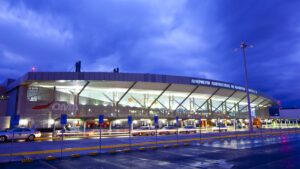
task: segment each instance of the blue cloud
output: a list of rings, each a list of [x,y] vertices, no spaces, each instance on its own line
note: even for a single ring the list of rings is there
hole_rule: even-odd
[[[296,0],[287,2],[270,0],[245,2],[236,0],[230,1],[201,1],[195,0],[183,1],[144,1],[138,0],[110,1],[35,1],[0,1],[0,8],[0,69],[0,79],[20,77],[24,72],[30,71],[31,66],[36,66],[38,71],[73,71],[75,61],[82,60],[84,71],[110,71],[115,67],[120,67],[122,72],[139,72],[156,73],[202,77],[244,84],[243,60],[241,51],[235,52],[234,49],[239,47],[239,43],[246,39],[255,47],[247,50],[247,57],[250,87],[260,90],[282,101],[283,105],[299,105],[300,97],[298,84],[300,80],[299,71],[300,61],[299,40],[300,27],[298,7],[300,3]]]

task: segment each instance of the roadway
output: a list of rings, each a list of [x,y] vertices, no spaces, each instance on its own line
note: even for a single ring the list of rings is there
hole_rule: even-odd
[[[252,169],[265,168],[279,169],[286,168],[298,168],[300,165],[300,156],[299,152],[300,148],[299,135],[282,135],[278,137],[271,137],[254,139],[240,140],[241,141],[233,140],[229,141],[225,140],[224,142],[216,141],[211,144],[206,143],[202,145],[197,144],[193,144],[189,146],[180,146],[176,148],[172,147],[167,149],[163,148],[159,148],[155,150],[148,149],[143,152],[136,150],[129,153],[125,153],[123,152],[112,155],[107,153],[94,156],[84,156],[77,158],[64,157],[64,158],[51,161],[41,160],[36,160],[32,163],[24,163],[18,162],[2,164],[1,163],[0,168],[6,169],[15,168],[29,168],[34,169],[38,168],[49,169],[55,169],[62,168],[66,169],[81,168],[95,169],[98,168],[107,168],[111,169],[118,168],[168,168],[172,169],[177,168],[185,169],[194,168],[221,168],[225,169],[232,168],[254,168]]]
[[[44,158],[49,155],[59,156],[69,156],[74,153],[87,154],[91,152],[99,151],[99,139],[95,139],[69,140],[65,140],[63,143],[59,140],[50,141],[34,142],[28,142],[6,143],[0,144],[0,162],[15,161],[20,161],[21,159],[28,158],[39,159]],[[136,148],[143,146],[149,147],[156,144],[156,136],[141,136],[137,137],[131,137],[131,141],[128,137],[112,138],[102,138],[102,152],[106,152],[112,150],[118,150],[128,148],[129,140],[132,144]],[[227,137],[228,135],[232,135],[229,137],[236,138],[235,134],[248,136],[248,132],[222,132],[220,133],[203,133],[201,136],[202,139],[207,141],[215,138],[216,137]],[[157,139],[158,143],[165,144],[168,142],[173,144],[176,143],[177,135],[164,135],[162,136],[158,136]],[[178,140],[193,141],[199,144],[200,134],[198,133],[196,134],[183,134],[178,136]],[[260,135],[260,131],[256,131],[258,136]],[[60,150],[63,147],[63,152],[61,155]],[[11,157],[9,156],[11,153],[16,154]],[[273,132],[280,132],[277,130],[273,130]],[[262,132],[271,132],[266,130]],[[296,130],[292,130],[293,132]]]

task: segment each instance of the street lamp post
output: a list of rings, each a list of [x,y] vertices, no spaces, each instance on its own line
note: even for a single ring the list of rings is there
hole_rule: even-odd
[[[247,99],[248,103],[248,107],[249,123],[249,131],[251,132],[253,131],[253,127],[251,113],[250,100],[248,86],[247,68],[246,61],[246,49],[248,45],[246,40],[244,43],[243,41],[240,45],[240,46],[243,50],[244,64],[245,73],[246,87]]]

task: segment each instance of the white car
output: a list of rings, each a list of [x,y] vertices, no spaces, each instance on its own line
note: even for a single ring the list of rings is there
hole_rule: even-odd
[[[139,129],[134,130],[131,132],[132,136],[138,136],[147,135],[145,136],[151,135],[155,135],[155,127],[153,126],[144,126]]]
[[[33,140],[37,137],[40,137],[41,135],[40,131],[35,130],[28,128],[16,128],[12,129],[7,129],[0,131],[0,142],[5,142],[12,139],[14,136],[14,140],[24,139],[30,141],[35,141]]]
[[[214,127],[212,129],[213,132],[218,131],[220,132],[225,131],[226,133],[227,129],[228,131],[227,126],[223,125],[218,125],[220,126]]]

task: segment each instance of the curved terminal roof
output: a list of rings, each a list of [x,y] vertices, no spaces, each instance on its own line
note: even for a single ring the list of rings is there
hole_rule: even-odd
[[[170,92],[176,92],[186,98],[191,96],[198,97],[206,97],[203,99],[213,98],[225,101],[230,100],[234,102],[247,102],[245,87],[231,83],[200,78],[167,75],[149,74],[127,73],[92,72],[29,72],[7,86],[7,92],[20,85],[29,84],[42,84],[46,86],[64,86],[72,88],[73,85],[78,87],[77,93],[84,88],[90,89],[102,87],[105,88],[117,88],[124,89],[125,92],[131,90],[137,90],[152,91],[157,93],[157,95]],[[254,89],[249,89],[250,95],[250,100],[251,104],[264,106],[277,105],[277,101],[274,98]]]

